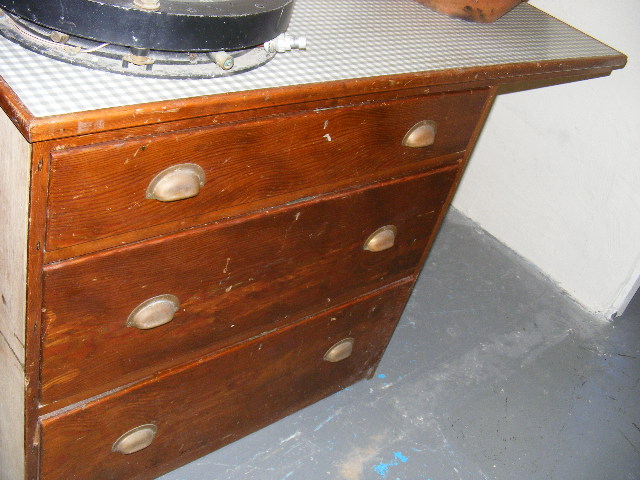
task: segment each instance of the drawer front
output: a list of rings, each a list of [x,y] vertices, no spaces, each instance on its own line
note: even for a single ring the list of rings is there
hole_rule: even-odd
[[[375,179],[388,178],[402,171],[418,170],[435,157],[465,150],[488,97],[486,90],[479,90],[308,112],[299,114],[153,136],[55,152],[52,156],[46,246],[48,251],[155,226],[165,233],[268,206],[284,203],[302,196],[329,192],[344,186],[369,183]],[[433,145],[422,148],[407,147],[402,145],[406,133],[417,123],[425,120],[434,122],[437,130]],[[153,185],[164,192],[162,198],[167,199],[166,190],[194,196],[177,201],[162,201],[146,196],[152,182],[162,171],[165,189]],[[170,169],[177,165],[188,169],[177,175]],[[142,238],[142,234],[125,239],[129,241]]]
[[[261,428],[373,373],[389,340],[408,297],[412,282],[406,282],[342,308],[335,309],[260,338],[255,339],[184,367],[56,416],[42,419],[41,470],[43,480],[151,478],[190,461]],[[140,425],[148,425],[156,432],[150,445],[134,453],[124,454],[113,450],[115,441]]]
[[[457,168],[440,171],[289,206],[269,212],[199,229],[50,266],[45,269],[41,381],[41,404],[48,404],[65,398],[77,400],[141,378],[162,368],[191,360],[206,353],[269,331],[275,328],[347,301],[351,298],[413,274],[430,239],[446,198],[457,175]],[[150,330],[127,326],[131,313],[148,299],[164,295],[175,296],[180,305],[170,322]],[[381,235],[376,248],[364,249],[365,242],[377,230]],[[390,225],[396,230],[392,245],[386,244],[391,234]]]

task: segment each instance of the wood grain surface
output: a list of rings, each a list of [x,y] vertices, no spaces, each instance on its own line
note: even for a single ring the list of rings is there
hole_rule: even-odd
[[[41,403],[49,410],[75,399],[102,392],[175,364],[273,329],[414,273],[425,248],[434,232],[435,225],[458,169],[451,168],[435,173],[397,180],[352,192],[345,192],[185,233],[50,266],[45,268],[44,321],[42,347]],[[165,294],[176,295],[182,305],[171,323],[149,330],[140,330],[126,326],[127,317],[136,306],[149,298]],[[382,252],[365,251],[362,246],[371,233],[384,225],[396,225],[398,232],[395,246]]]
[[[0,110],[0,407],[0,467],[1,477],[8,480],[21,479],[24,475],[24,458],[25,354],[25,340],[27,268],[27,243],[31,147],[4,113]]]
[[[65,412],[42,419],[42,480],[153,478],[157,474],[174,468],[233,441],[353,383],[373,374],[404,307],[413,281],[408,281],[347,306],[326,312],[266,336],[252,340],[140,384]],[[124,433],[144,423],[157,426],[157,435],[150,447],[130,455],[112,452],[112,443]],[[323,361],[324,353],[338,341],[350,337],[355,340],[352,356],[337,363]]]
[[[25,450],[27,454],[27,479],[33,480],[38,478],[38,472],[40,445],[38,422],[38,414],[40,383],[41,334],[42,322],[43,274],[46,203],[48,188],[48,177],[50,153],[52,146],[48,141],[32,144],[30,201],[28,214],[29,224],[27,263],[27,290],[26,305],[27,309],[26,336],[26,357],[25,374],[26,398],[24,415],[25,419]]]
[[[522,2],[528,0],[415,0],[437,11],[452,17],[476,22],[487,23],[493,22]]]
[[[54,152],[51,164],[46,250],[52,250],[157,225],[178,222],[181,228],[191,227],[208,214],[208,221],[299,198],[302,192],[306,195],[332,191],[340,187],[359,185],[407,171],[424,168],[424,161],[440,156],[465,151],[488,94],[486,90],[471,92],[425,96],[412,99],[323,110],[208,128],[203,128]],[[145,198],[147,187],[156,174],[169,167],[184,163],[195,163],[204,169],[207,180],[197,197],[171,202],[163,202]],[[402,147],[403,137],[412,126],[423,120],[434,120],[438,128],[435,143],[427,148]]]

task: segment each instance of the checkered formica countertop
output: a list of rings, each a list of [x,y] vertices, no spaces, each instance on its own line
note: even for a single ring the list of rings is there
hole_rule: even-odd
[[[247,90],[387,75],[515,63],[617,55],[616,51],[525,3],[520,5],[493,24],[477,24],[450,18],[432,11],[413,0],[297,0],[288,33],[307,35],[309,49],[280,54],[266,65],[249,72],[229,77],[199,80],[172,80],[139,78],[97,71],[70,65],[32,53],[0,36],[0,74],[34,116],[42,117],[103,108]]]

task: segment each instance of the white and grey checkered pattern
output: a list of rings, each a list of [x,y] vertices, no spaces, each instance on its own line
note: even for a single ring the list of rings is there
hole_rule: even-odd
[[[35,117],[41,117],[111,107],[229,92],[393,74],[515,63],[615,55],[616,51],[527,4],[521,4],[494,24],[476,24],[449,18],[434,12],[413,0],[296,0],[289,33],[306,35],[309,43],[308,50],[279,54],[270,63],[253,71],[230,77],[200,80],[168,80],[131,77],[96,71],[59,62],[30,52],[0,37],[0,74]]]

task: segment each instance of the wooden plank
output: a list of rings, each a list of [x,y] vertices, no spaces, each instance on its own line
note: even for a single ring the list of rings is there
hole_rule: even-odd
[[[31,148],[4,112],[0,112],[0,360],[0,470],[3,480],[24,478],[24,402],[25,326],[26,276],[27,260],[26,255],[28,220],[30,158]]]
[[[30,146],[3,112],[0,116],[0,254],[0,266],[0,331],[23,366],[24,364],[24,354],[26,278],[26,248],[28,221]]]
[[[0,479],[5,480],[23,480],[25,464],[24,449],[24,373],[23,368],[4,338],[0,338]]]
[[[26,478],[31,479],[38,479],[39,457],[39,432],[37,428],[40,368],[42,297],[42,274],[46,205],[50,151],[50,145],[46,142],[33,144],[32,148],[30,201],[29,210],[29,230],[27,260],[27,292],[26,315],[26,354],[25,377],[26,392],[25,399],[25,426]]]

